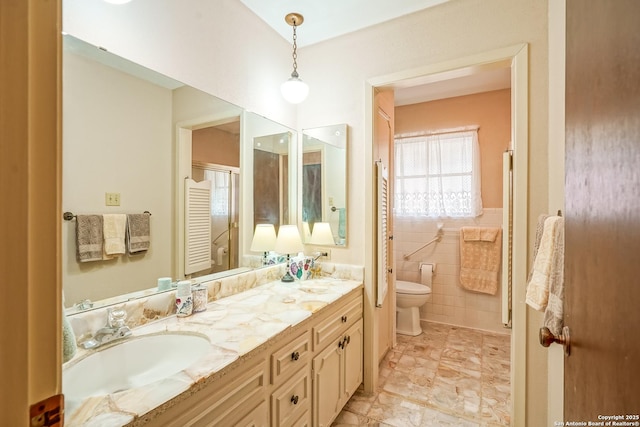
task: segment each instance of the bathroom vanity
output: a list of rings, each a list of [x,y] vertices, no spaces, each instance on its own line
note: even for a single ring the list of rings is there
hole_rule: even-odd
[[[196,334],[207,338],[211,344],[210,351],[190,366],[170,376],[136,388],[70,401],[65,424],[69,426],[98,424],[120,426],[213,426],[234,425],[283,426],[298,425],[329,426],[361,383],[363,374],[363,287],[361,281],[325,278],[287,284],[276,281],[209,303],[207,311],[185,318],[171,317],[134,329],[133,336],[122,341],[154,335]],[[86,355],[80,354],[64,368],[69,370]]]

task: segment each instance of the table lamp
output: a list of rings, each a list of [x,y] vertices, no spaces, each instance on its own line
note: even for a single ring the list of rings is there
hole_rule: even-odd
[[[335,245],[335,242],[331,228],[329,223],[323,222],[316,222],[313,227],[313,229],[309,243],[316,245]]]
[[[294,280],[290,273],[290,253],[298,253],[304,249],[297,226],[295,225],[281,225],[278,232],[274,250],[281,254],[286,254],[286,273],[281,280],[283,282],[293,282]]]
[[[251,245],[251,251],[262,251],[263,253],[262,266],[267,265],[267,257],[269,251],[274,250],[276,242],[276,234],[274,225],[270,224],[257,224],[254,233],[253,239]]]

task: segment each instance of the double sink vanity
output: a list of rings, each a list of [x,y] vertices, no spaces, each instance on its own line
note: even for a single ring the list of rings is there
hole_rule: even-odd
[[[182,318],[170,316],[133,328],[130,336],[91,350],[79,349],[75,357],[63,366],[63,390],[66,402],[65,419],[67,426],[200,426],[253,425],[276,426],[302,425],[329,426],[362,381],[363,369],[363,280],[324,277],[319,279],[284,283],[276,279],[224,298],[210,300],[206,311]]]
[[[297,224],[304,244],[344,248],[347,244],[347,159],[348,125],[340,124],[296,131],[141,66],[66,33],[63,58],[64,164],[63,182],[64,210],[76,213],[110,213],[151,212],[150,226],[151,244],[148,252],[87,263],[76,262],[75,221],[63,223],[62,277],[68,318],[79,346],[76,355],[62,367],[66,426],[222,426],[241,425],[280,426],[298,425],[329,426],[363,379],[363,268],[322,263],[322,278],[285,283],[280,281],[286,267],[266,264],[251,245],[256,224]],[[188,317],[175,317],[175,291],[156,292],[157,277],[190,278],[209,288],[207,310]],[[215,190],[210,206],[211,228],[193,231],[187,225],[190,209],[185,195],[188,181],[209,181]],[[331,231],[330,242],[312,242],[311,233],[317,223],[325,223]],[[206,254],[195,267],[191,256],[193,241],[203,241]],[[103,194],[118,194],[118,205],[105,205]],[[111,315],[116,312],[125,317],[112,322]],[[316,260],[324,251],[313,253]]]

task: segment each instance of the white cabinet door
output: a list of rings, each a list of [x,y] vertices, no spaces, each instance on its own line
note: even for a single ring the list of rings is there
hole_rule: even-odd
[[[344,349],[344,392],[342,406],[344,406],[362,382],[363,378],[363,321],[361,319],[348,330],[345,334],[347,338],[347,343]]]
[[[319,427],[329,427],[335,416],[341,408],[340,403],[343,399],[343,379],[341,374],[342,366],[342,356],[343,352],[342,348],[338,345],[342,337],[331,344],[313,359],[312,366],[314,379],[313,384],[313,425]]]

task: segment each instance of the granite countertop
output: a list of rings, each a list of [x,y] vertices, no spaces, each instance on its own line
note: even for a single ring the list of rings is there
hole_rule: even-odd
[[[290,283],[276,281],[209,303],[206,311],[187,317],[172,316],[133,329],[132,336],[113,344],[114,345],[146,335],[180,333],[201,335],[209,340],[212,349],[186,369],[165,378],[140,387],[110,394],[92,396],[82,400],[67,399],[65,406],[65,425],[70,426],[98,426],[105,427],[126,425],[166,404],[178,396],[183,394],[250,353],[274,337],[308,318],[318,311],[363,285],[361,281],[330,278],[323,278]],[[63,366],[63,379],[64,371],[90,354],[111,347],[107,345],[96,350],[78,350],[78,354]]]

